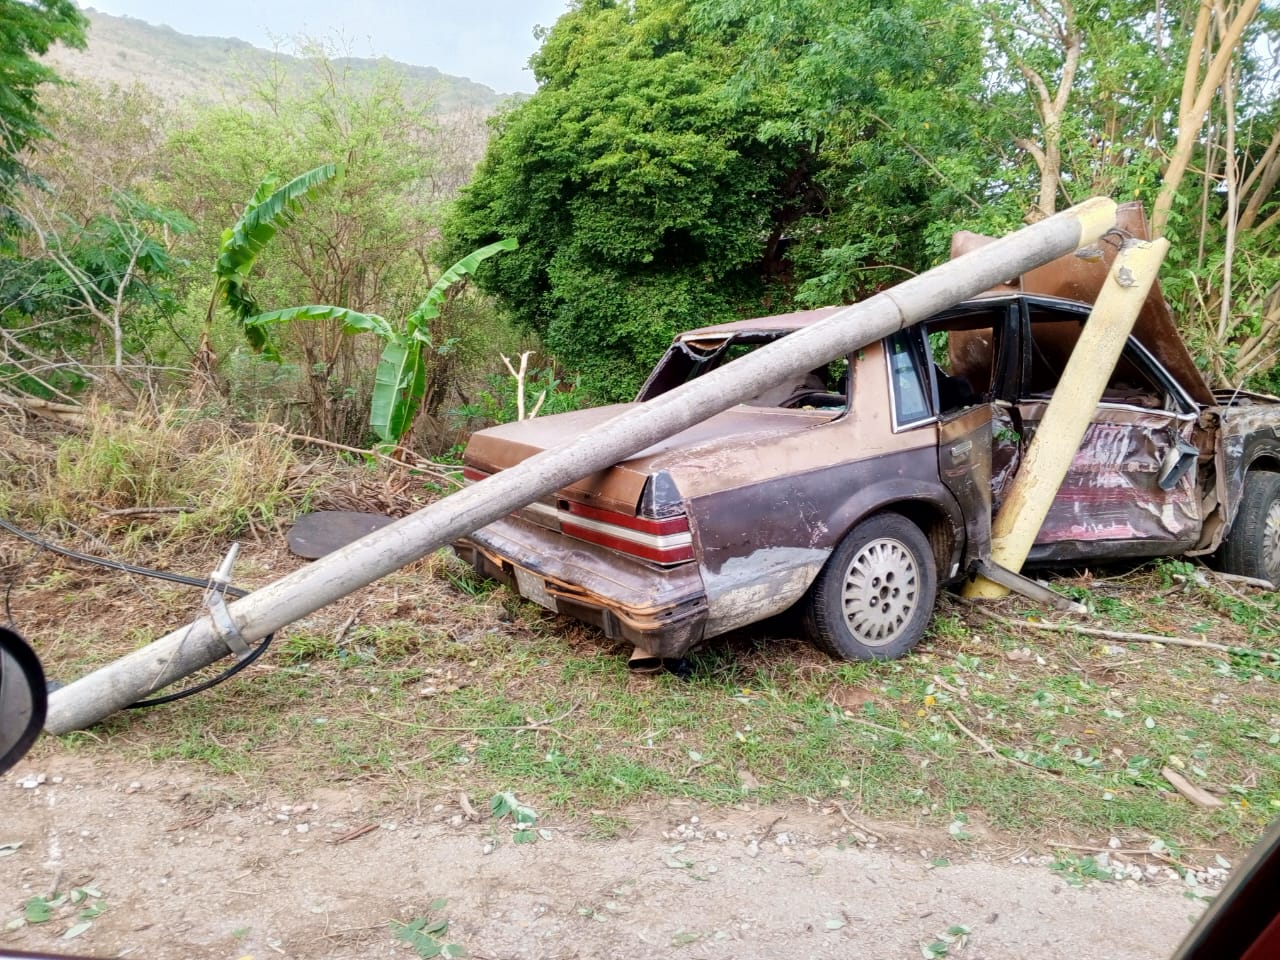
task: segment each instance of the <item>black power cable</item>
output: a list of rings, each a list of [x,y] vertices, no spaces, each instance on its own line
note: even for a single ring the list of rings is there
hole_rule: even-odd
[[[228,585],[214,583],[210,578],[202,579],[134,565],[121,561],[92,556],[47,541],[0,518],[0,528],[5,530],[43,549],[79,561],[119,571],[205,589],[220,589],[233,598],[245,597],[250,591]],[[246,656],[216,676],[174,693],[139,701],[129,705],[125,709],[137,709],[171,703],[204,691],[229,679],[255,661],[265,652],[275,635],[269,634]],[[5,607],[9,622],[13,622],[9,612],[8,595],[6,590]]]

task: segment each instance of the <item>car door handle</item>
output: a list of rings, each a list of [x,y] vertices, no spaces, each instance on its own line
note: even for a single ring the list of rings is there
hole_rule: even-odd
[[[958,463],[966,461],[973,448],[973,444],[971,440],[966,440],[950,447],[950,455],[953,463]]]

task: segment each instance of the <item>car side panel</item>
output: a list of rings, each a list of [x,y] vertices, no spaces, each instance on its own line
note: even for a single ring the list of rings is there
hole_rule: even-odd
[[[707,638],[785,611],[803,596],[840,540],[857,521],[885,507],[905,502],[920,503],[949,520],[953,556],[939,558],[946,572],[956,568],[956,552],[963,542],[964,521],[955,499],[938,478],[937,447],[931,444],[876,457],[818,468],[773,481],[710,494],[690,500],[689,510],[708,607]]]
[[[1030,556],[1035,561],[1067,560],[1179,553],[1198,542],[1202,525],[1202,505],[1195,471],[1186,472],[1170,490],[1161,489],[1157,481],[1178,441],[1193,444],[1198,426],[1194,415],[1104,403],[1098,406],[1040,529]],[[1025,435],[1029,441],[1043,419],[1046,403],[1020,404]]]
[[[1215,409],[1221,423],[1218,435],[1218,454],[1217,463],[1221,479],[1220,490],[1226,509],[1227,530],[1234,521],[1247,471],[1256,468],[1260,462],[1274,470],[1280,463],[1280,403],[1252,399],[1231,407]]]

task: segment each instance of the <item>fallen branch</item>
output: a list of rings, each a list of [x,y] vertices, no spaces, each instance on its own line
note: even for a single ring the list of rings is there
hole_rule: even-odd
[[[1148,848],[1119,848],[1099,847],[1095,845],[1085,845],[1062,842],[1051,842],[1047,845],[1056,849],[1077,851],[1094,854],[1106,853],[1111,855],[1140,856],[1150,857],[1170,865],[1175,866],[1184,870],[1197,871],[1204,868],[1185,863],[1177,859],[1166,852],[1155,851]]]
[[[459,803],[467,820],[477,822],[482,819],[481,816],[475,809],[471,803],[465,791],[459,793]]]
[[[1001,761],[1008,761],[1006,757],[998,752],[993,746],[971,730],[949,711],[944,711],[944,715],[957,729],[965,734],[979,746],[980,753],[989,755]]]
[[[85,408],[77,405],[57,403],[40,399],[17,396],[7,393],[0,393],[0,402],[17,408],[26,413],[83,426],[86,422],[87,414]]]
[[[394,458],[372,449],[358,448],[319,438],[290,432],[277,424],[266,424],[267,429],[295,441],[350,453],[365,457],[372,457],[395,467],[419,470],[437,479],[460,485],[455,476],[440,465],[420,457],[403,448],[399,448],[405,455],[412,458],[412,463]]]
[[[1265,657],[1280,661],[1278,652],[1179,637],[1106,630],[1081,626],[1076,624],[1047,621],[1029,621],[1015,620],[992,612],[975,603],[973,607],[988,618],[1011,627],[1024,627],[1051,632],[1069,632],[1126,642],[1137,642],[1154,643],[1259,657]]]
[[[351,841],[368,834],[378,829],[378,824],[366,823],[347,832],[337,837],[326,841],[332,844],[339,844]]]
[[[1002,754],[980,736],[971,730],[950,711],[943,711],[943,715],[959,730],[976,743],[980,749],[980,753],[989,755],[1001,762],[1024,767],[1031,770],[1053,776],[1053,771],[1046,770]]]
[[[1242,584],[1271,592],[1276,591],[1276,586],[1269,581],[1264,579],[1235,574],[1204,568],[1205,572],[1210,576],[1225,582]]]
[[[858,831],[874,839],[879,840],[884,839],[882,835],[870,829],[850,815],[843,804],[838,801],[833,801],[835,807],[840,813],[845,821],[847,822]]]

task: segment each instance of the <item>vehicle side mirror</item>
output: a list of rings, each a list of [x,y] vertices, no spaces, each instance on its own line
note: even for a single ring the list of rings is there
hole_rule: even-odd
[[[0,626],[0,773],[5,772],[27,753],[43,727],[47,708],[47,696],[44,674],[38,658],[29,645],[16,632]]]

